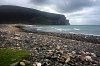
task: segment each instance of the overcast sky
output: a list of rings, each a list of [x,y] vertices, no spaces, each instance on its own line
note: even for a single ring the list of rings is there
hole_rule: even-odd
[[[37,9],[43,11],[54,13],[64,14],[65,15],[68,20],[69,18],[70,23],[73,25],[97,25],[99,24],[100,26],[100,0],[0,0],[0,5],[14,5],[26,7]]]

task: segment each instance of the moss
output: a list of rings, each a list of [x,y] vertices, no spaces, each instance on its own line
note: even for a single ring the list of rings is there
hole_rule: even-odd
[[[28,57],[29,53],[28,51],[24,50],[13,49],[7,48],[2,48],[4,49],[0,49],[0,66],[8,66],[13,63],[18,61],[26,57]]]

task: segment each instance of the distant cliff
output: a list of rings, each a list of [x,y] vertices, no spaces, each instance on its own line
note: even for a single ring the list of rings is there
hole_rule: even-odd
[[[36,24],[51,25],[69,25],[69,20],[66,20],[66,17],[63,15],[50,13],[37,10],[29,8],[21,7],[17,6],[5,5],[1,5],[0,8],[0,24],[8,23],[11,24],[19,24],[17,23],[26,24]]]

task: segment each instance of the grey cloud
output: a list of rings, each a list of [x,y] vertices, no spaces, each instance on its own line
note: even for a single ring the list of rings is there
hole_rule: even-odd
[[[26,4],[22,5],[25,6],[29,4],[33,4],[34,5],[37,7],[38,6],[42,8],[42,7],[46,6],[52,9],[53,10],[54,10],[60,13],[68,13],[78,11],[83,9],[84,8],[89,7],[94,5],[96,3],[92,0],[26,0],[24,1],[29,1],[31,2],[25,5]],[[6,3],[7,4],[8,4],[13,1],[14,3],[14,0],[0,0],[0,3],[1,5]],[[13,4],[19,5],[20,2],[24,2],[22,1],[21,0],[18,4],[16,3]],[[52,4],[54,7],[51,7]],[[27,7],[29,7],[28,5]]]
[[[70,14],[70,16],[68,16],[69,20],[70,20],[74,21],[71,23],[73,24],[76,19],[78,20],[79,18],[83,19],[82,21],[83,21],[82,24],[83,22],[89,24],[95,24],[95,22],[98,24],[100,24],[100,0],[94,0],[96,1],[92,0],[0,0],[0,5],[15,5],[27,7],[31,8],[35,8],[36,9],[45,11],[49,9],[47,9],[45,9],[45,5],[47,8],[50,8],[52,10],[54,10],[58,13],[62,13],[67,15]],[[85,8],[90,9],[88,8],[92,8],[94,11],[90,13],[91,12],[85,13],[81,13],[80,10],[81,12],[84,8],[85,10]],[[87,22],[85,22],[83,20],[85,20]],[[48,12],[50,12],[49,10]],[[76,22],[78,23],[80,22]],[[80,23],[81,24],[81,22]]]
[[[1,0],[0,3],[0,5],[2,5],[6,2],[2,0]]]
[[[31,0],[32,3],[36,5],[46,5],[48,2],[48,0]]]
[[[38,6],[44,5],[45,6],[49,4],[49,5],[53,5],[57,7],[54,7],[54,11],[55,10],[59,12],[64,13],[74,12],[82,9],[88,7],[95,5],[95,2],[92,0],[31,0],[32,3],[37,5]]]
[[[47,5],[52,5],[57,6],[51,9],[55,10],[60,13],[68,13],[72,16],[68,17],[73,19],[71,20],[74,21],[76,20],[72,18],[77,17],[76,19],[79,20],[77,19],[81,18],[83,22],[78,22],[76,23],[85,24],[100,24],[100,19],[99,21],[100,17],[99,19],[100,15],[100,12],[99,14],[100,10],[100,0],[94,0],[96,1],[92,0],[45,0],[41,2],[39,1],[37,1],[36,5],[38,6],[42,6],[40,5],[45,6],[51,7]],[[78,11],[84,10],[82,9],[86,9],[86,8],[90,9],[88,8],[93,8],[94,11],[90,13],[81,13]],[[72,14],[74,12],[78,12],[78,13],[79,14],[75,13],[77,14]],[[34,2],[35,0],[32,1]],[[73,21],[72,24],[74,23]]]

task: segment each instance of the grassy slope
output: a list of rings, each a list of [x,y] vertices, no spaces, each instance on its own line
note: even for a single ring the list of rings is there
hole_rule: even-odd
[[[18,61],[25,57],[26,57],[30,54],[29,53],[28,51],[15,49],[5,48],[7,49],[0,49],[0,66],[8,66],[13,63]]]

